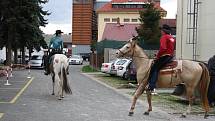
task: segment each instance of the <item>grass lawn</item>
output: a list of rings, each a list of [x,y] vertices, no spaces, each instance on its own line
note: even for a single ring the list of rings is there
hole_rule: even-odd
[[[82,68],[82,72],[86,73],[95,72],[99,72],[97,70],[93,68],[89,65],[84,66]]]
[[[93,75],[101,81],[109,85],[118,89],[121,88],[129,88],[128,83],[135,83],[135,81],[133,80],[130,81],[122,79],[123,78],[115,76],[111,76],[108,74],[95,74],[97,75]]]

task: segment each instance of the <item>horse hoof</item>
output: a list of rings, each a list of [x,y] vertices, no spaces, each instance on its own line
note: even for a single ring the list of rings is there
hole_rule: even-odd
[[[134,112],[129,112],[128,116],[133,116]]]
[[[145,112],[144,115],[149,115],[149,112]]]
[[[182,114],[181,117],[182,118],[186,118],[186,115]]]
[[[61,96],[61,98],[64,98],[64,96]]]
[[[55,95],[53,92],[52,95]]]
[[[62,98],[58,98],[58,100],[62,100]]]
[[[207,114],[205,114],[204,117],[206,119],[210,116]]]

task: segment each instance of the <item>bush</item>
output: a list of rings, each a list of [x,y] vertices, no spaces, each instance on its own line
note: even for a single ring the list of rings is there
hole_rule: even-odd
[[[98,71],[89,65],[84,66],[82,68],[82,72],[98,72]]]

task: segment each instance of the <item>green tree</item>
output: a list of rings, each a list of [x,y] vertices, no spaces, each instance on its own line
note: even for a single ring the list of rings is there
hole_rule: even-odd
[[[11,62],[11,50],[13,49],[14,52],[17,52],[17,49],[25,50],[23,49],[26,47],[30,48],[28,49],[37,48],[42,45],[42,46],[46,46],[45,43],[44,39],[42,35],[43,34],[39,27],[41,26],[45,26],[47,24],[47,20],[44,19],[44,16],[49,15],[48,11],[43,11],[41,5],[41,4],[45,4],[48,0],[1,0],[0,3],[0,47],[6,46],[7,50],[6,58],[8,66]],[[13,55],[17,55],[16,53]]]
[[[139,19],[141,23],[140,27],[138,28],[136,28],[136,30],[138,34],[138,35],[141,39],[140,40],[141,42],[139,43],[143,43],[144,40],[144,44],[148,44],[157,45],[159,43],[159,39],[161,35],[159,28],[159,22],[161,18],[161,15],[159,10],[155,8],[153,3],[149,3],[151,4],[148,4],[145,10],[138,12],[140,13],[140,17]]]

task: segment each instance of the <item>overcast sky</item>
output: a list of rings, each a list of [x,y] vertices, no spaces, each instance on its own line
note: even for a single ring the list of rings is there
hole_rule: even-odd
[[[44,28],[45,27],[41,27],[44,33],[49,34],[54,34],[55,32],[55,30],[60,29],[65,33],[71,33],[72,31],[72,27],[71,23],[72,19],[72,1],[74,0],[49,0],[49,2],[42,6],[45,7],[42,9],[50,11],[51,13],[52,14],[47,17],[49,24]],[[166,11],[167,9],[167,18],[175,18],[177,9],[177,0],[161,0],[161,7],[163,7]],[[96,0],[99,1],[112,1],[110,0]]]
[[[65,33],[71,33],[72,29],[71,21],[72,21],[71,17],[72,11],[72,1],[74,0],[49,0],[49,2],[45,4],[43,9],[48,11],[52,13],[47,18],[49,23],[45,28],[41,27],[44,33],[49,34],[54,34],[55,32],[55,30],[60,29]]]

